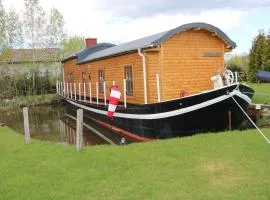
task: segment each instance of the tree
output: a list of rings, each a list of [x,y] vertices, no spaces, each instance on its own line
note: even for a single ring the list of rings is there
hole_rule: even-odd
[[[56,47],[60,48],[61,43],[64,39],[65,38],[64,27],[64,19],[63,15],[57,10],[58,9],[52,8],[50,12],[49,21],[49,23],[47,27],[48,34],[47,45],[49,47]]]
[[[0,52],[5,48],[6,44],[6,34],[5,30],[6,22],[5,18],[6,14],[5,16],[5,11],[2,4],[1,5],[1,0],[0,2]]]
[[[72,36],[67,38],[63,41],[62,46],[63,46],[62,53],[63,56],[66,56],[79,50],[85,48],[85,42],[84,37],[80,36]]]
[[[23,43],[23,39],[22,24],[19,18],[19,16],[17,12],[16,12],[12,7],[8,13],[7,12],[6,19],[6,25],[7,43],[9,48],[13,48],[20,47]]]
[[[44,45],[45,27],[46,20],[45,13],[43,9],[40,5],[39,0],[24,0],[25,11],[24,14],[24,26],[26,30],[26,35],[29,40],[31,48],[34,49],[38,47],[42,47]]]
[[[267,40],[264,31],[260,30],[258,36],[254,39],[252,43],[252,47],[250,51],[249,58],[250,62],[249,63],[249,69],[248,76],[250,81],[254,82],[256,79],[255,75],[258,70],[266,68],[263,66],[266,64],[268,55],[267,54],[268,49]]]

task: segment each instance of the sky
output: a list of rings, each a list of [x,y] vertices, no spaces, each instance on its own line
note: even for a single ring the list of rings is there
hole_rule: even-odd
[[[239,54],[248,53],[253,39],[257,34],[259,29],[264,29],[267,33],[270,29],[270,0],[184,0],[186,1],[178,0],[106,0],[40,0],[41,5],[48,14],[53,7],[58,9],[63,15],[65,20],[65,28],[69,35],[80,35],[86,37],[93,37],[98,39],[98,42],[108,42],[118,44],[174,28],[186,23],[195,22],[202,22],[209,23],[223,30],[232,40],[236,42],[237,46],[233,53]],[[23,0],[2,0],[2,3],[7,10],[12,7],[16,9],[19,13],[23,13],[24,6]]]

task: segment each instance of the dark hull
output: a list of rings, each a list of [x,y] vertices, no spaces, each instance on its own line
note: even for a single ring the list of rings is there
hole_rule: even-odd
[[[140,105],[128,105],[128,109],[124,109],[122,106],[118,106],[116,111],[115,116],[111,121],[105,114],[107,110],[105,106],[72,101],[68,100],[72,109],[82,107],[86,116],[105,123],[110,124],[137,135],[148,138],[167,138],[191,135],[197,133],[223,130],[228,128],[229,120],[228,111],[231,111],[231,124],[232,128],[237,128],[245,121],[245,117],[231,97],[232,95],[245,111],[249,105],[251,96],[247,96],[242,94],[244,92],[252,93],[253,91],[249,87],[242,85],[233,85],[228,87],[199,94],[182,98],[169,101],[152,104]],[[238,87],[240,91],[233,95],[231,92],[235,90]]]

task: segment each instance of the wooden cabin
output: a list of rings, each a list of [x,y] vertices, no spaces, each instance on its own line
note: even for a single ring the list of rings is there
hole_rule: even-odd
[[[213,89],[212,76],[220,72],[224,66],[224,54],[237,46],[227,35],[218,28],[212,25],[204,23],[191,23],[183,25],[171,30],[156,34],[133,41],[118,45],[103,43],[97,44],[95,39],[86,39],[87,44],[86,48],[65,58],[62,62],[63,64],[64,82],[69,83],[76,83],[76,90],[78,95],[78,83],[86,83],[85,90],[86,96],[90,97],[90,88],[89,83],[91,83],[92,97],[94,100],[98,96],[101,103],[104,98],[104,81],[105,83],[106,97],[108,100],[110,89],[113,83],[119,87],[122,93],[121,97],[121,101],[123,101],[124,78],[126,81],[126,97],[128,103],[137,104],[155,103],[160,101],[164,101],[177,98],[184,95],[189,95]],[[72,86],[67,92],[74,92],[74,84],[68,84]],[[81,95],[83,95],[84,86],[81,86]]]

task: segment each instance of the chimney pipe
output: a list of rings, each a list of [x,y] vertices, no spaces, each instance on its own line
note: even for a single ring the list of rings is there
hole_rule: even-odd
[[[89,47],[93,46],[97,44],[97,38],[86,38],[86,40],[85,38],[86,48]]]

